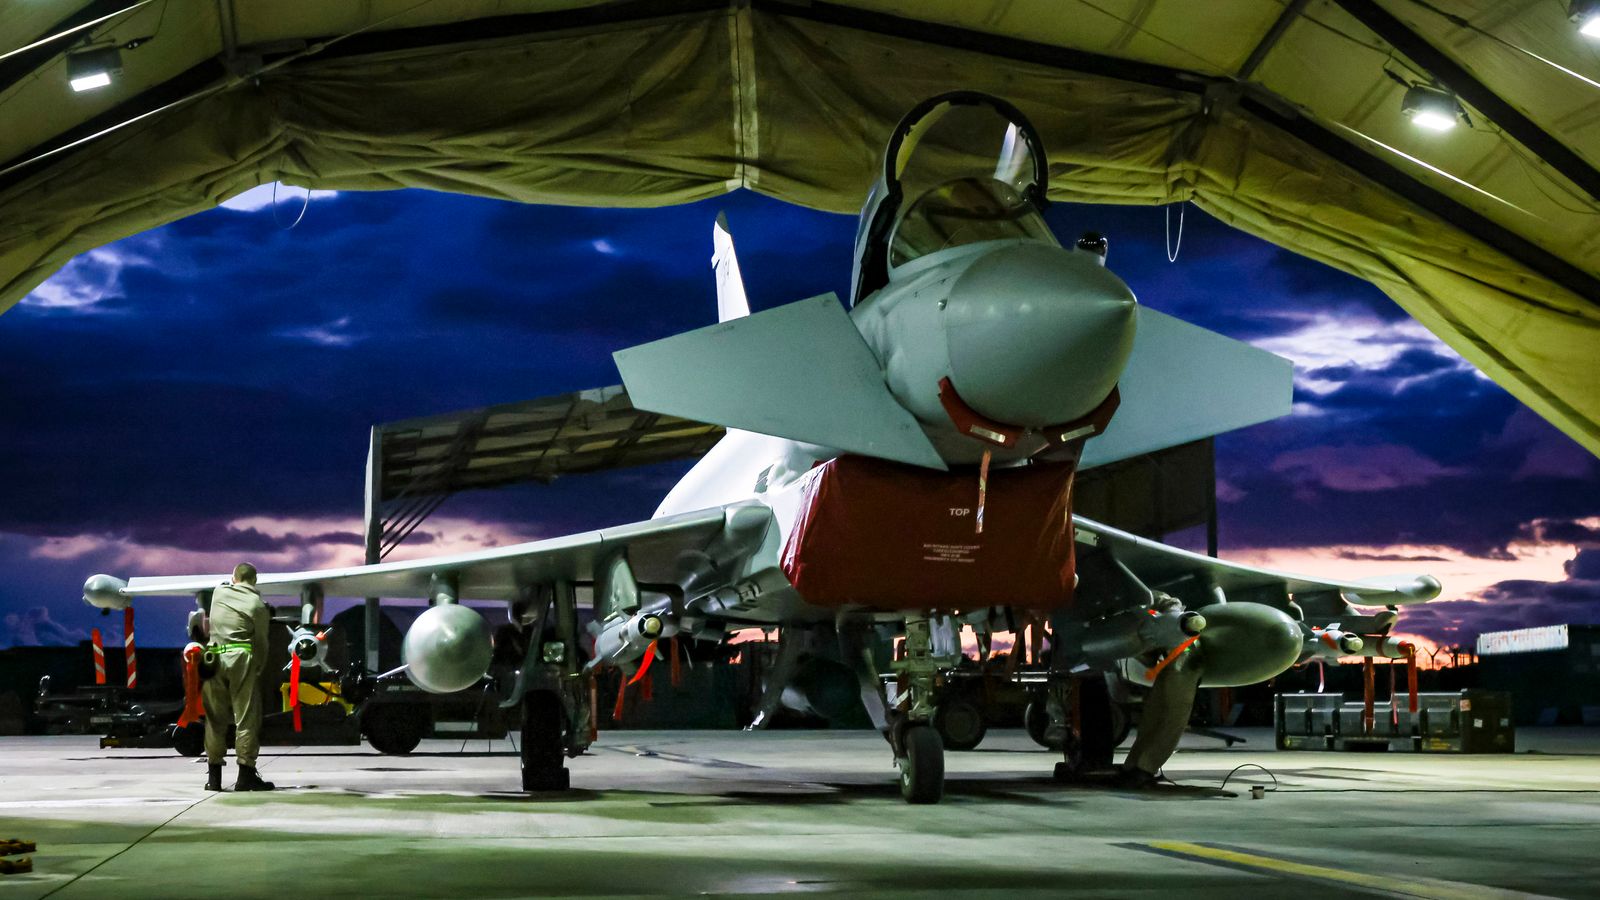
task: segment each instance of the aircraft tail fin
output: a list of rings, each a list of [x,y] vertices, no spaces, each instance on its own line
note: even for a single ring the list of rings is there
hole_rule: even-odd
[[[1121,405],[1103,434],[1087,441],[1080,466],[1088,468],[1194,441],[1287,415],[1292,407],[1293,366],[1288,360],[1252,346],[1141,306],[1132,353],[1119,383]]]
[[[750,310],[731,233],[724,213],[718,212],[713,231],[714,252],[712,262],[716,280],[719,322],[725,322],[750,315]]]
[[[635,408],[940,470],[947,467],[915,419],[891,394],[872,352],[835,296],[829,293],[616,352],[614,357]]]

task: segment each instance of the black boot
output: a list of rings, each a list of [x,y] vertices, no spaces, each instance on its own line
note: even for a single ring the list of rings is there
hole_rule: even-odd
[[[234,788],[235,792],[260,791],[271,791],[275,789],[275,785],[261,779],[255,766],[241,764],[239,768],[240,772]]]
[[[219,792],[223,790],[222,781],[222,764],[208,764],[208,778],[205,787],[206,790]]]

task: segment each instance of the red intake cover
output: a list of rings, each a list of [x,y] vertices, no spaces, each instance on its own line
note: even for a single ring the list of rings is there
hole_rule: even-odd
[[[1069,462],[990,470],[982,534],[977,533],[978,476],[976,472],[941,472],[858,456],[843,456],[820,466],[806,491],[799,516],[783,552],[783,572],[807,602],[822,606],[854,605],[882,609],[966,610],[993,605],[1047,609],[1071,604],[1075,561],[1070,499],[1076,467]]]

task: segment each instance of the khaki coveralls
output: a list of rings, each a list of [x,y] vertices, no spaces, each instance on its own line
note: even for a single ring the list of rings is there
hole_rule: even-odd
[[[209,763],[220,766],[226,754],[228,725],[236,726],[235,743],[237,762],[242,766],[254,766],[258,755],[262,709],[258,685],[265,665],[270,614],[256,587],[248,584],[225,583],[214,589],[211,603],[209,645],[218,657],[217,674],[203,683],[202,694],[206,722],[205,745]]]
[[[1158,675],[1145,699],[1135,740],[1123,764],[1153,775],[1158,774],[1175,752],[1188,725],[1203,670],[1198,648],[1192,648],[1179,656]]]

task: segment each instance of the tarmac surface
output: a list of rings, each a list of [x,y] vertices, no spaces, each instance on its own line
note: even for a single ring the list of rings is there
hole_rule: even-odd
[[[530,797],[516,792],[518,764],[508,743],[430,741],[409,757],[384,757],[364,747],[265,748],[260,768],[281,789],[271,794],[204,793],[204,763],[159,750],[100,750],[94,737],[0,738],[0,837],[35,840],[34,873],[0,876],[0,898],[458,897],[724,895],[800,892],[887,896],[1283,897],[1287,895],[1443,897],[1600,896],[1600,731],[1528,729],[1514,757],[1274,752],[1267,731],[1242,731],[1249,743],[1225,750],[1218,741],[1191,736],[1166,771],[1181,785],[1142,793],[1057,784],[1048,777],[1056,757],[1017,732],[992,732],[976,752],[947,754],[947,796],[938,807],[902,804],[887,748],[875,734],[860,732],[606,732],[590,755],[571,762],[573,792]],[[1264,799],[1250,799],[1251,784],[1266,785]]]

